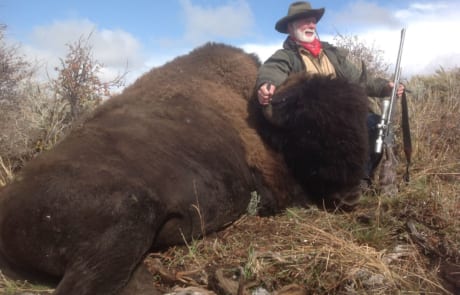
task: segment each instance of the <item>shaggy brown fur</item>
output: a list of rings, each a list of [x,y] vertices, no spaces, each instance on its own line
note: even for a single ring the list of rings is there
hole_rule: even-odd
[[[348,82],[342,79],[334,79],[323,76],[308,76],[303,73],[292,75],[284,84],[279,87],[272,101],[272,120],[276,125],[271,124],[260,115],[254,119],[254,123],[263,138],[283,155],[289,170],[308,196],[320,205],[334,208],[342,203],[350,205],[355,202],[360,192],[356,190],[361,180],[364,176],[364,168],[367,160],[368,150],[368,142],[366,122],[367,114],[367,97],[362,87]],[[256,102],[249,106],[253,109],[260,108]]]
[[[246,209],[252,191],[257,190],[262,196],[262,214],[278,212],[287,206],[306,202],[303,193],[295,194],[297,186],[285,163],[289,164],[298,180],[302,180],[290,156],[286,155],[287,163],[279,151],[299,150],[293,140],[296,133],[289,131],[285,140],[287,148],[276,150],[262,139],[249,121],[256,120],[260,110],[248,106],[248,101],[253,102],[252,94],[259,64],[257,59],[239,49],[219,44],[208,44],[196,50],[144,75],[120,95],[109,100],[51,151],[42,154],[27,165],[13,183],[0,191],[0,252],[15,270],[59,278],[59,284],[54,294],[141,294],[140,290],[131,289],[130,278],[148,251],[161,249],[221,228],[238,218]],[[333,159],[326,159],[328,172],[320,175],[327,178],[331,166],[345,150],[335,156],[330,148],[327,153]],[[287,126],[296,121],[308,122],[297,115],[287,122]],[[291,92],[298,104],[304,92]],[[330,147],[334,146],[332,134],[326,139]],[[299,181],[304,188],[315,183]],[[339,139],[347,141],[347,130]],[[339,172],[351,167],[341,164]],[[147,290],[144,294],[155,294],[155,290]],[[291,112],[293,106],[289,104],[285,111]],[[353,176],[342,181],[354,181]],[[329,132],[332,124],[323,130]],[[355,139],[354,130],[350,139]],[[299,167],[301,172],[308,167]]]

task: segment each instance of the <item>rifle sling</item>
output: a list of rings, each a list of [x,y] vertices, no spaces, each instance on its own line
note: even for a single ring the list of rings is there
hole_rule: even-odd
[[[409,120],[408,108],[406,95],[405,91],[402,95],[401,100],[401,113],[402,117],[401,124],[402,128],[403,144],[404,151],[406,158],[406,171],[404,176],[403,177],[406,182],[410,181],[409,180],[409,168],[411,161],[412,148],[411,139]]]

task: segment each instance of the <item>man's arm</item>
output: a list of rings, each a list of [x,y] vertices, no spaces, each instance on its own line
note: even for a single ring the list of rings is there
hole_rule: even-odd
[[[292,66],[289,55],[286,52],[286,50],[280,49],[273,54],[259,69],[256,84],[256,88],[259,89],[264,84],[269,83],[275,86],[278,86],[284,82],[292,71]]]

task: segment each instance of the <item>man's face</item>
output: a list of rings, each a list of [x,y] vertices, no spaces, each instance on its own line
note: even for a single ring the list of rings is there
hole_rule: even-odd
[[[299,19],[289,24],[289,31],[290,35],[303,42],[312,42],[316,37],[316,22],[317,22],[315,17],[309,17],[305,18]]]

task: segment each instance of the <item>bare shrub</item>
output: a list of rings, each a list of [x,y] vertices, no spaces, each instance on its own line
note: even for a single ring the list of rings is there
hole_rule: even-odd
[[[102,99],[111,95],[110,90],[114,87],[118,87],[123,86],[126,72],[119,75],[110,81],[104,82],[100,79],[99,75],[103,65],[92,57],[92,47],[90,44],[91,33],[85,38],[81,37],[75,42],[70,44],[66,44],[69,50],[67,55],[64,59],[60,58],[60,66],[55,68],[58,73],[58,77],[52,83],[55,92],[60,98],[68,103],[70,107],[70,112],[66,122],[70,122],[78,118],[83,114],[92,110],[101,103]]]
[[[1,114],[0,119],[0,157],[2,157],[2,165],[0,166],[1,182],[9,180],[11,175],[20,164],[16,159],[20,158],[29,149],[31,142],[28,137],[23,136],[30,131],[28,125],[19,114],[21,113],[21,106],[23,103],[21,86],[24,82],[32,77],[35,69],[25,60],[24,56],[19,54],[19,47],[16,45],[7,45],[5,39],[6,25],[0,25],[0,110]]]
[[[51,148],[63,135],[69,125],[63,122],[68,110],[68,106],[63,102],[56,98],[55,94],[49,90],[49,84],[38,84],[30,80],[22,82],[16,91],[16,101],[13,108],[3,109],[0,121],[1,134],[0,132],[0,156],[3,157],[4,162],[7,161],[12,172],[17,172],[24,164],[38,153],[44,150]]]
[[[104,82],[98,77],[103,66],[92,57],[92,48],[89,42],[91,34],[85,39],[81,37],[74,43],[67,44],[69,51],[65,59],[61,59],[61,65],[55,69],[58,73],[58,77],[46,83],[39,83],[35,81],[33,75],[34,69],[18,52],[18,47],[10,47],[6,46],[3,39],[6,26],[1,26],[0,32],[0,110],[3,114],[0,118],[0,156],[9,163],[9,168],[13,173],[19,170],[24,163],[43,150],[49,149],[60,139],[75,120],[91,111],[102,102],[103,98],[110,96],[112,87],[123,86],[125,73],[119,75],[111,81]],[[9,171],[3,170],[3,182],[7,181]]]
[[[6,25],[0,24],[0,103],[0,107],[4,108],[7,107],[11,107],[11,104],[7,104],[7,102],[12,102],[16,97],[16,91],[19,83],[33,74],[33,70],[30,64],[25,60],[24,56],[20,55],[18,50],[20,46],[16,45],[7,45],[5,41]]]
[[[362,60],[366,65],[367,71],[369,76],[381,77],[384,78],[389,76],[389,64],[384,61],[384,52],[373,44],[367,44],[356,36],[337,34],[333,39],[336,46],[347,49],[349,52],[348,56],[351,61],[358,66],[362,66],[361,65]]]

